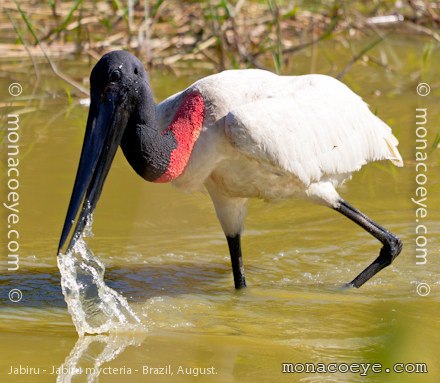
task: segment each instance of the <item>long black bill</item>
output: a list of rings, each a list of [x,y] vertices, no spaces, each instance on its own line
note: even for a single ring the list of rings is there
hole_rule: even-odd
[[[75,229],[66,250],[66,253],[70,251],[77,240],[81,235],[91,214],[94,210],[101,193],[104,183],[122,137],[128,117],[128,113],[118,105],[118,97],[110,94],[101,102],[92,102],[90,107],[85,135],[79,164],[72,194],[63,228],[57,253],[59,254],[70,232],[73,225],[82,201],[84,200]]]

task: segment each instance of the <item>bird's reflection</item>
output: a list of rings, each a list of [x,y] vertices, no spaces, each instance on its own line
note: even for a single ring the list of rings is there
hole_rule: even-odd
[[[101,335],[80,337],[67,357],[64,362],[58,369],[57,383],[70,383],[73,379],[89,383],[95,382],[102,370],[102,364],[113,360],[129,346],[139,347],[145,338],[146,334],[138,334],[121,334]]]

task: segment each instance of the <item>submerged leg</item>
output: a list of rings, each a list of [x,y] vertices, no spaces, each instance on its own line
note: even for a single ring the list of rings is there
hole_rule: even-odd
[[[242,262],[241,243],[241,238],[240,234],[233,236],[226,236],[228,243],[231,259],[234,282],[235,288],[238,289],[246,287],[246,283],[245,279],[243,261]]]
[[[371,234],[383,244],[378,257],[364,270],[355,278],[348,285],[358,288],[361,286],[386,266],[390,265],[394,259],[398,256],[402,249],[402,243],[399,238],[382,227],[340,198],[340,203],[333,207],[333,209],[341,213],[363,228]]]

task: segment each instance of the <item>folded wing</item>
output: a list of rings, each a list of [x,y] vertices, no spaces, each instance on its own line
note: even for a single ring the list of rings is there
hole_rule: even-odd
[[[398,166],[403,166],[403,161],[397,149],[398,142],[392,133],[390,127],[372,113],[363,101],[343,84],[326,76],[315,76],[306,86],[302,86],[293,94],[285,94],[280,97],[263,98],[243,105],[231,111],[225,118],[225,131],[230,143],[245,154],[258,160],[268,162],[294,175],[307,185],[335,175],[348,174],[355,171],[368,162],[388,159]]]

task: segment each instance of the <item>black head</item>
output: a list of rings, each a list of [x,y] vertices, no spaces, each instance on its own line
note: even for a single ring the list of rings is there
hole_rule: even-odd
[[[94,67],[91,73],[90,80],[90,85],[92,102],[98,101],[104,97],[110,92],[117,94],[123,94],[127,96],[136,96],[137,92],[142,91],[145,86],[148,85],[148,77],[143,65],[135,56],[128,52],[122,51],[113,51],[108,53],[103,56]]]
[[[92,70],[90,78],[91,100],[86,129],[80,160],[73,190],[58,249],[58,254],[65,242],[74,222],[82,201],[83,206],[70,242],[66,252],[70,250],[83,231],[89,217],[95,208],[101,193],[103,185],[125,130],[134,111],[146,105],[146,100],[152,99],[147,74],[142,64],[135,56],[125,51],[113,51],[103,56]]]

